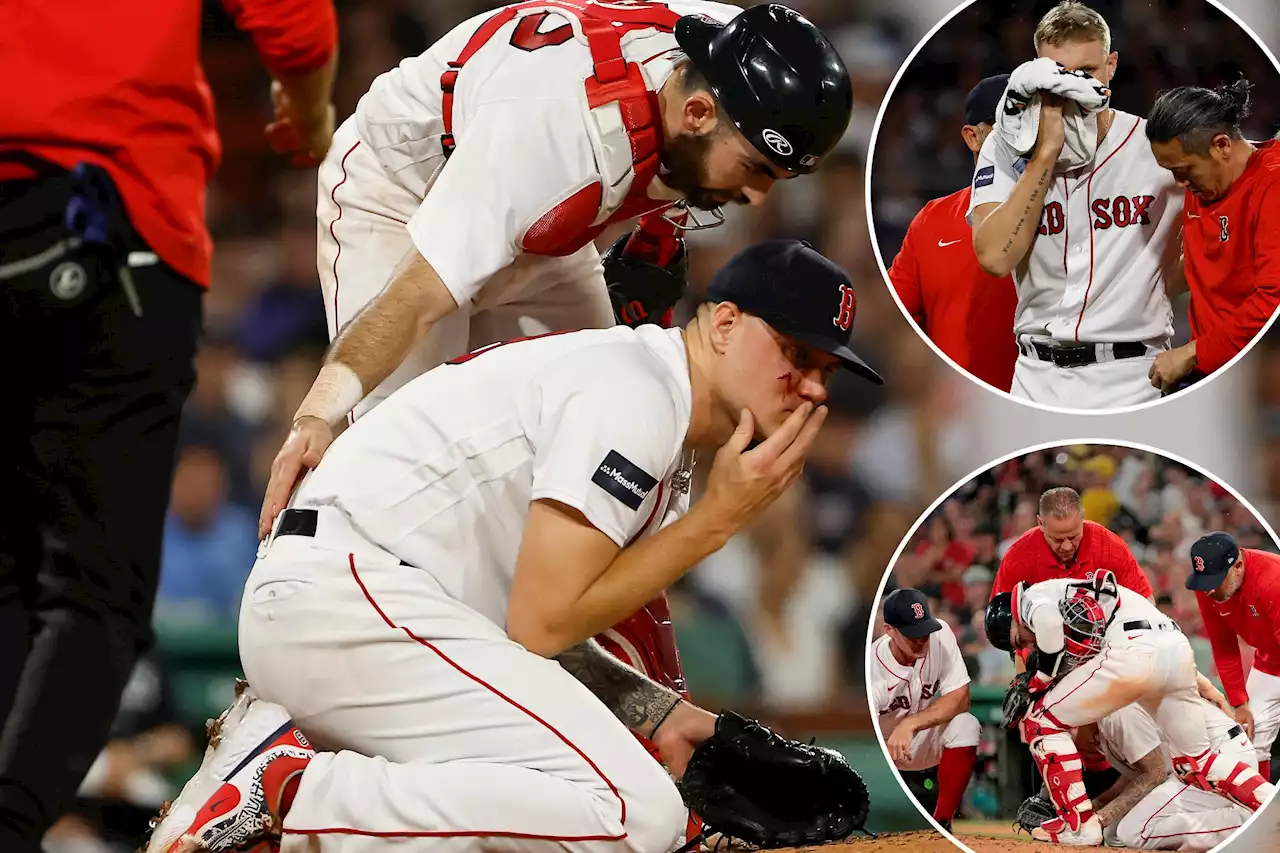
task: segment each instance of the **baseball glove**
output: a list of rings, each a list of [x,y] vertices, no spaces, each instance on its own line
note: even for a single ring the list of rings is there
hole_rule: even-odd
[[[1047,798],[1040,795],[1036,795],[1027,798],[1019,806],[1015,815],[1015,832],[1020,831],[1030,832],[1044,823],[1057,817],[1057,812],[1052,802]]]
[[[697,746],[678,785],[687,806],[704,820],[705,834],[743,841],[762,849],[816,844],[841,840],[858,830],[864,831],[869,811],[869,792],[863,779],[837,751],[784,738],[755,720],[749,720],[731,711],[720,713],[713,736]]]
[[[657,323],[662,316],[675,305],[684,293],[687,281],[688,257],[684,240],[679,240],[679,248],[673,259],[664,267],[652,261],[626,254],[624,248],[634,232],[621,235],[602,256],[604,276],[617,323],[633,327],[646,323]]]
[[[1002,727],[1012,730],[1017,727],[1035,700],[1029,688],[1029,684],[1033,673],[1029,670],[1015,676],[1004,698],[1002,713]]]

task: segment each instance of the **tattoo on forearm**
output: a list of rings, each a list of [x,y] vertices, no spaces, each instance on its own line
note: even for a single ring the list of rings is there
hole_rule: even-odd
[[[1003,248],[1002,253],[1007,255],[1024,226],[1031,215],[1051,173],[1051,168],[1046,168],[1041,171],[1036,185],[1009,239]]]
[[[594,641],[589,640],[565,651],[556,658],[563,668],[579,680],[594,694],[629,728],[643,735],[649,735],[680,699],[677,693],[651,680],[606,652]]]
[[[1141,776],[1126,787],[1110,802],[1098,812],[1099,821],[1108,826],[1118,823],[1139,802],[1165,780],[1151,776]]]

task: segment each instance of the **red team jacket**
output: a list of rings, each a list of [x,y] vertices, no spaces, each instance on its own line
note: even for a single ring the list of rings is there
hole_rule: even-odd
[[[1214,661],[1228,700],[1234,707],[1248,701],[1239,646],[1240,639],[1255,649],[1253,666],[1270,675],[1280,677],[1280,556],[1253,549],[1242,548],[1246,571],[1243,586],[1226,602],[1216,602],[1204,592],[1196,592],[1197,602],[1211,643]]]
[[[1096,522],[1085,521],[1083,534],[1072,564],[1064,566],[1052,552],[1040,528],[1035,526],[1023,534],[1011,545],[1000,564],[992,587],[991,596],[1011,591],[1019,581],[1030,585],[1051,579],[1068,578],[1088,579],[1097,569],[1111,569],[1120,585],[1151,598],[1154,594],[1148,578],[1139,565],[1128,546],[1120,536]]]
[[[210,282],[211,240],[204,221],[206,187],[221,158],[211,94],[199,62],[202,8],[201,0],[97,0],[93,2],[31,2],[6,4],[0,38],[0,117],[0,150],[22,149],[68,169],[83,160],[103,166],[116,182],[135,229],[167,264],[204,287]],[[336,49],[337,25],[331,0],[221,0],[240,28],[250,32],[265,65],[276,75],[294,75],[314,71],[327,63]]]
[[[935,345],[967,372],[1004,392],[1010,389],[1017,352],[1013,329],[1017,295],[1011,276],[993,277],[980,267],[972,243],[972,231],[965,219],[972,189],[968,186],[953,194],[927,203],[914,218],[888,272],[890,281],[910,316]]]
[[[1189,317],[1192,338],[1196,340],[1197,368],[1207,374],[1222,367],[1251,342],[1280,304],[1280,146],[1273,139],[1258,145],[1245,170],[1221,200],[1203,204],[1187,191],[1184,212],[1184,269],[1191,294]]]

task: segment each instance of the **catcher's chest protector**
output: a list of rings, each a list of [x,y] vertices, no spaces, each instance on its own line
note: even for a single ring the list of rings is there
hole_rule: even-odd
[[[568,0],[534,0],[500,10],[479,28],[441,78],[443,135],[442,145],[447,159],[456,145],[452,132],[453,95],[458,73],[468,60],[505,25],[519,18],[511,43],[514,47],[530,51],[555,46],[575,38],[588,44],[593,59],[593,73],[584,80],[588,106],[603,178],[578,190],[531,226],[522,241],[522,249],[533,254],[560,256],[572,254],[594,240],[607,226],[671,206],[672,201],[651,199],[646,192],[659,169],[663,135],[656,93],[648,90],[640,66],[624,59],[620,39],[633,30],[652,29],[671,34],[680,16],[664,5],[615,1],[603,7],[595,2],[572,2]],[[572,21],[547,31],[539,30],[553,12]]]

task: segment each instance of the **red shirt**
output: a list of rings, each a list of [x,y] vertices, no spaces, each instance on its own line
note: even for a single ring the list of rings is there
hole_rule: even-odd
[[[1226,602],[1215,602],[1207,593],[1197,592],[1196,597],[1212,648],[1214,661],[1229,701],[1234,707],[1247,701],[1239,644],[1240,639],[1255,649],[1253,666],[1268,674],[1280,677],[1280,556],[1253,549],[1243,548],[1245,571],[1243,586]]]
[[[1053,552],[1039,526],[1034,527],[1023,534],[1012,544],[1001,561],[992,587],[991,596],[1011,591],[1019,581],[1030,585],[1051,579],[1068,578],[1087,579],[1098,569],[1108,569],[1115,573],[1118,584],[1148,597],[1153,597],[1151,584],[1122,537],[1095,522],[1085,520],[1083,533],[1073,561],[1068,565],[1062,564]]]
[[[1017,296],[1012,277],[993,277],[979,266],[972,244],[972,231],[965,218],[970,198],[970,186],[951,195],[929,202],[913,219],[900,249],[888,271],[889,279],[907,311],[930,340],[959,366],[988,384],[1005,391],[1010,390],[1017,351],[1013,327]]]
[[[86,160],[104,167],[115,179],[134,227],[166,263],[203,286],[209,283],[211,242],[204,220],[206,187],[222,155],[215,125],[212,97],[199,62],[202,3],[198,0],[60,0],[6,3],[0,43],[0,129],[0,148],[23,149],[67,168]],[[336,48],[336,19],[331,0],[221,0],[241,28],[251,33],[264,64],[276,75],[293,75],[314,71],[329,61]]]
[[[1184,210],[1184,269],[1191,294],[1189,316],[1192,337],[1196,340],[1197,368],[1207,374],[1223,366],[1252,341],[1280,304],[1280,145],[1273,140],[1258,144],[1242,175],[1233,183],[1223,198],[1204,204],[1187,191]]]

